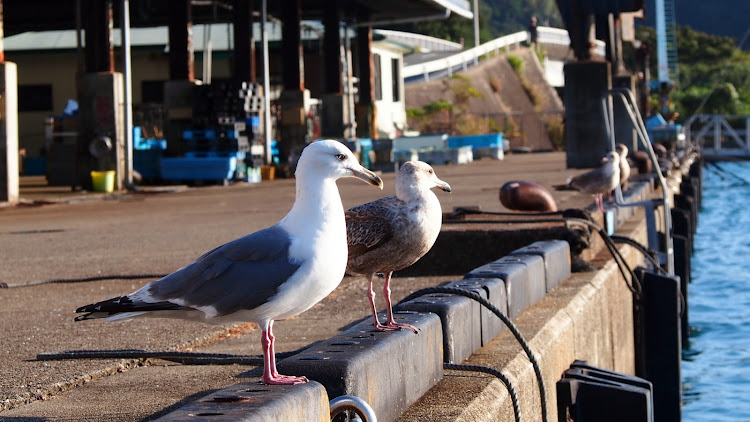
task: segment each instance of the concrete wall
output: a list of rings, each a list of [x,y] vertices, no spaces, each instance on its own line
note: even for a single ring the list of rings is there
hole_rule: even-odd
[[[529,342],[542,370],[546,387],[548,416],[550,421],[557,420],[557,413],[555,383],[575,359],[587,360],[592,365],[629,374],[635,373],[632,307],[632,296],[610,255],[606,252],[600,252],[592,264],[602,267],[597,271],[573,274],[569,279],[548,293],[542,301],[522,313],[513,321]],[[514,420],[510,399],[503,383],[494,377],[468,372],[447,370],[439,383],[396,420],[405,422],[414,420],[510,422]],[[502,372],[510,379],[518,394],[522,416],[526,420],[541,420],[539,390],[532,366],[513,336],[506,330],[462,363],[489,366]],[[622,226],[618,233],[645,243],[645,223],[642,214]],[[623,245],[620,249],[632,268],[642,261],[642,256],[632,248]]]

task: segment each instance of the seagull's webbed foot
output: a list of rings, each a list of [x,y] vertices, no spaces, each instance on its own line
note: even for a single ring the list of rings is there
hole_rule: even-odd
[[[384,325],[379,323],[375,324],[375,330],[380,331],[399,331],[405,329],[412,330],[415,334],[419,334],[420,329],[410,324],[402,323],[397,323],[392,321],[387,323]]]
[[[293,385],[307,383],[308,379],[303,376],[298,377],[296,376],[290,376],[277,374],[275,375],[268,375],[264,374],[261,380],[262,383],[268,385]]]

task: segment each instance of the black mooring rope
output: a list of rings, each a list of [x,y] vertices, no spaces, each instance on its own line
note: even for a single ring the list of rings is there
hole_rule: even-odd
[[[522,420],[520,412],[520,408],[516,391],[509,379],[501,372],[492,368],[478,365],[464,365],[448,363],[444,363],[443,365],[445,369],[465,371],[480,372],[486,373],[494,376],[501,380],[505,385],[508,391],[511,401],[516,422],[521,422]]]
[[[463,289],[451,287],[438,286],[421,289],[409,295],[400,301],[399,304],[409,301],[421,296],[429,294],[442,293],[453,294],[467,297],[478,302],[495,314],[509,329],[521,346],[531,363],[535,373],[539,387],[540,393],[542,422],[548,422],[546,404],[546,391],[540,366],[538,362],[524,337],[518,330],[511,320],[496,307],[476,293]]]

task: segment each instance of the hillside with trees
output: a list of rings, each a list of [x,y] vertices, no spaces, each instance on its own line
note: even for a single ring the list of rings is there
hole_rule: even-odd
[[[673,111],[679,113],[679,121],[697,112],[723,114],[750,114],[750,53],[737,48],[738,40],[730,37],[713,35],[696,31],[685,25],[678,25],[679,81],[672,96]],[[546,26],[563,27],[555,0],[479,0],[480,41],[485,42],[502,35],[525,30],[531,16],[537,16],[540,25]],[[467,48],[473,46],[473,21],[454,16],[444,21],[430,21],[399,25],[395,29],[426,34],[458,42],[463,40]],[[656,76],[655,35],[653,28],[642,24],[637,28],[636,37],[652,46],[651,68],[652,81]],[[697,20],[693,12],[681,2],[677,12],[678,20]],[[729,13],[726,21],[732,21],[731,7],[719,1],[723,12]],[[652,102],[659,103],[655,93]],[[750,45],[750,40],[745,40],[744,45]],[[653,7],[651,2],[647,2],[647,7]],[[627,44],[625,50],[631,50]],[[715,33],[722,32],[716,28]],[[741,8],[750,6],[736,6]]]
[[[679,77],[673,95],[673,111],[679,113],[678,122],[696,113],[711,114],[750,114],[750,54],[737,48],[737,42],[734,38],[717,36],[695,31],[685,26],[678,26],[677,40],[678,48]],[[636,38],[643,40],[651,46],[655,46],[655,32],[653,28],[642,26],[637,29]],[[653,79],[656,74],[656,56],[651,56],[651,74]],[[652,103],[658,103],[658,99],[652,96]]]

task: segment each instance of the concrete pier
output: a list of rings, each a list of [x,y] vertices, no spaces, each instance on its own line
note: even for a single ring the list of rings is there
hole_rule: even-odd
[[[174,350],[252,355],[260,355],[259,331],[253,325],[223,326],[164,319],[145,319],[115,324],[102,321],[72,322],[76,306],[129,292],[150,280],[119,280],[42,284],[0,289],[0,327],[3,331],[0,389],[0,418],[11,421],[29,418],[130,421],[160,418],[200,402],[208,395],[237,384],[258,382],[261,367],[234,365],[183,365],[159,359],[36,360],[38,354],[81,349],[113,349]],[[294,200],[294,180],[193,189],[177,188],[170,194],[89,194],[43,191],[21,186],[26,207],[0,207],[0,281],[12,286],[62,278],[69,279],[101,275],[154,274],[172,272],[217,245],[273,224],[286,213]],[[633,374],[632,297],[613,262],[596,240],[582,257],[597,269],[566,276],[535,304],[522,310],[513,320],[539,361],[547,387],[547,408],[551,419],[556,413],[554,383],[575,358],[604,368]],[[567,170],[563,153],[509,155],[503,162],[482,160],[467,165],[435,167],[439,176],[450,183],[454,193],[437,192],[445,212],[459,206],[477,206],[486,211],[504,211],[498,201],[498,189],[508,180],[528,179],[550,186],[581,170]],[[396,420],[476,420],[511,421],[513,416],[505,387],[498,380],[483,374],[446,370],[433,388],[406,409]],[[290,351],[335,337],[369,316],[364,278],[345,277],[338,289],[308,312],[276,324],[277,352]],[[539,420],[540,396],[529,361],[506,330],[471,353],[465,363],[488,365],[506,374],[516,386],[525,420]],[[440,268],[418,275],[396,274],[392,284],[394,302],[421,288],[461,279],[477,266],[459,261],[449,273]],[[338,182],[346,208],[393,193],[394,174],[383,174],[386,188],[382,193],[351,179]],[[645,243],[645,219],[637,212],[620,226],[619,233]],[[570,192],[554,192],[560,209],[591,207],[591,197]],[[497,223],[493,234],[545,231],[532,224],[523,227]],[[444,246],[484,255],[487,243],[462,243]],[[372,365],[389,365],[392,359],[416,359],[407,354],[382,356]],[[641,259],[630,246],[619,248],[632,266]],[[594,219],[602,223],[602,215],[594,213]],[[444,230],[462,230],[444,225]]]

